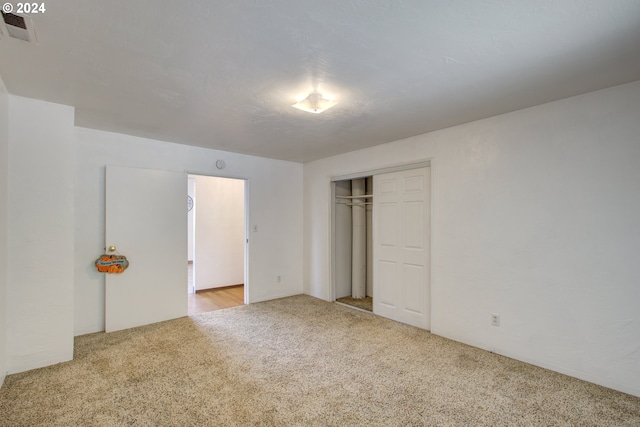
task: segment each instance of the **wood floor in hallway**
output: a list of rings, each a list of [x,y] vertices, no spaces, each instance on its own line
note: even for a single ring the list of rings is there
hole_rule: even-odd
[[[191,315],[242,305],[244,304],[244,285],[235,285],[226,287],[203,290],[188,294],[188,314]]]

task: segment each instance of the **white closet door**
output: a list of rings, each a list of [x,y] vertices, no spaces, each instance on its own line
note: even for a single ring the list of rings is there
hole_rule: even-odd
[[[105,307],[105,330],[109,332],[186,316],[187,310],[187,178],[185,173],[108,166],[106,172],[106,246],[115,246],[120,254],[127,256],[130,266],[122,274],[106,274]]]
[[[430,252],[430,204],[431,198],[430,167],[378,175],[374,175],[374,203],[373,207],[374,237],[374,284],[373,291],[374,313],[401,322],[426,329],[430,328],[430,270],[429,266]]]

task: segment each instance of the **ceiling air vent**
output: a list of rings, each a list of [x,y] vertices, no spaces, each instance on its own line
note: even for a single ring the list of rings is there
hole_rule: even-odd
[[[32,22],[30,18],[10,13],[2,12],[2,25],[3,33],[12,38],[21,40],[27,42],[36,42],[35,32],[34,31]]]

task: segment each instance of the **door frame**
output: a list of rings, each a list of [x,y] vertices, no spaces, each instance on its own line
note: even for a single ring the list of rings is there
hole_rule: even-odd
[[[250,292],[250,273],[249,263],[250,259],[249,255],[250,220],[250,178],[227,175],[221,175],[203,172],[193,171],[186,171],[187,177],[190,175],[218,178],[231,179],[235,179],[244,181],[244,238],[245,240],[244,247],[244,304],[246,305],[251,303]]]
[[[430,246],[429,263],[429,283],[430,281],[429,297],[430,305],[432,305],[431,291],[433,287],[433,277],[432,268],[434,255],[433,236],[434,210],[434,158],[428,158],[417,162],[403,163],[390,166],[346,174],[338,175],[329,177],[329,222],[329,267],[330,291],[329,297],[331,302],[336,302],[336,257],[335,220],[335,198],[336,194],[335,187],[337,181],[349,180],[367,177],[375,175],[427,167],[431,167],[431,182],[430,221],[429,226],[430,230],[428,242]]]

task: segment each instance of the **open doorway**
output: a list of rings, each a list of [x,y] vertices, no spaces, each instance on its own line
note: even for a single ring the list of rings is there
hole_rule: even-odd
[[[373,251],[372,216],[373,176],[335,181],[334,235],[335,253],[334,265],[335,275],[335,296],[336,302],[368,311],[373,311]]]
[[[188,281],[187,285],[188,301],[188,314],[192,315],[244,304],[245,286],[245,245],[246,237],[245,180],[197,175],[188,175]]]

